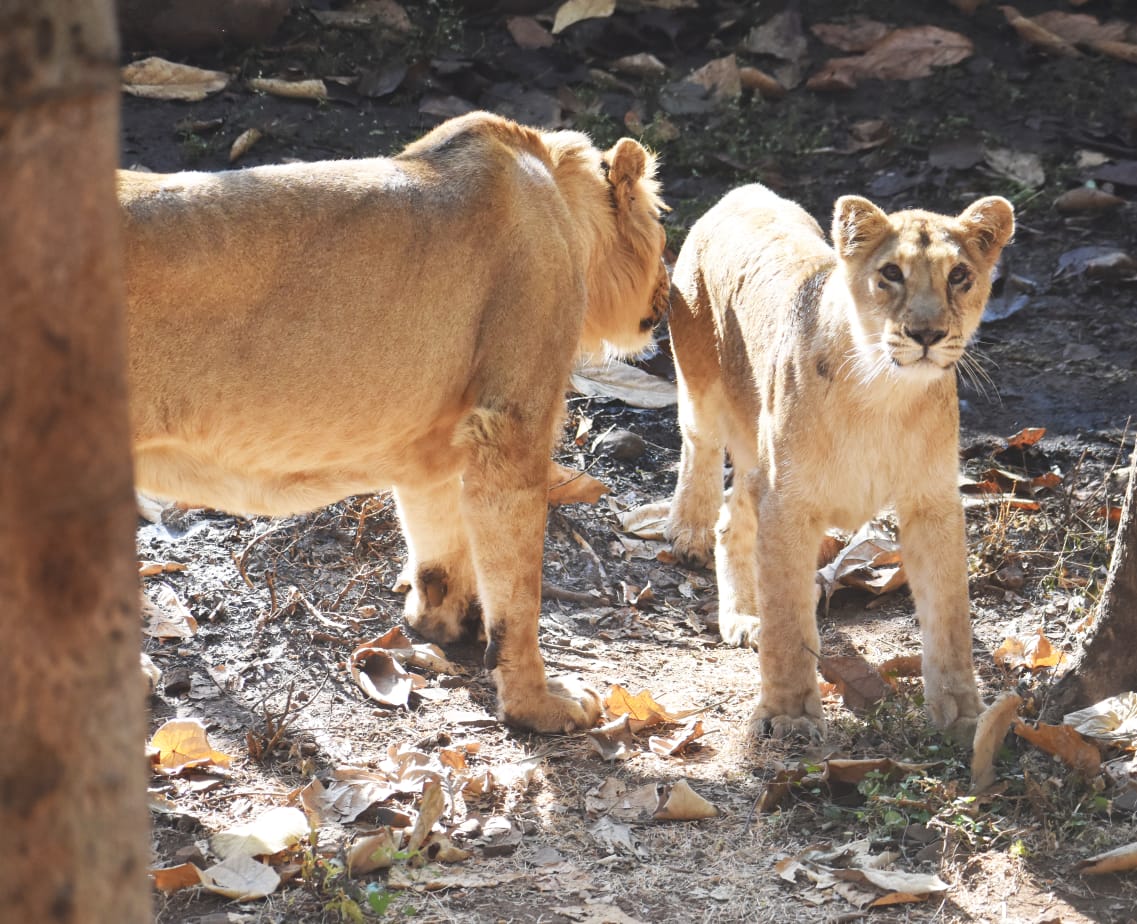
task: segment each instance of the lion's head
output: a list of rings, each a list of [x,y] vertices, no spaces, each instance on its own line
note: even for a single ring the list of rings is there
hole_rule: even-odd
[[[665,207],[659,193],[655,156],[631,138],[622,138],[607,152],[598,151],[578,132],[559,132],[545,137],[555,157],[563,165],[565,151],[572,150],[579,168],[578,201],[573,202],[587,254],[587,307],[580,345],[582,352],[627,354],[639,352],[651,343],[653,327],[664,317],[669,303],[670,281],[662,258],[667,239],[659,218]]]
[[[993,196],[980,199],[954,218],[916,209],[887,214],[865,198],[844,195],[835,205],[832,235],[839,262],[852,297],[851,316],[861,358],[872,375],[888,370],[924,379],[937,378],[962,359],[968,342],[977,327],[990,292],[992,272],[1002,250],[1014,232],[1013,208],[1007,200]]]

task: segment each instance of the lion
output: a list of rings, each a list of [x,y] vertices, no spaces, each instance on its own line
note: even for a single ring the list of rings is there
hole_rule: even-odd
[[[224,173],[119,173],[118,188],[124,225],[130,406],[137,488],[158,497],[245,514],[285,515],[308,511],[357,494],[393,489],[408,550],[405,620],[423,636],[442,643],[455,640],[481,616],[503,721],[538,732],[560,732],[593,725],[601,709],[596,692],[575,680],[547,678],[537,639],[548,470],[572,363],[578,351],[634,353],[647,346],[669,300],[655,156],[627,137],[603,153],[581,132],[535,130],[482,111],[447,121],[393,157],[257,167]]]
[[[935,725],[966,741],[982,708],[972,663],[964,516],[957,486],[959,427],[956,375],[989,296],[993,268],[1014,230],[1013,208],[1003,197],[980,198],[955,218],[916,209],[888,214],[860,196],[842,196],[835,204],[830,248],[818,223],[801,208],[756,183],[730,192],[694,225],[675,263],[670,328],[679,384],[682,445],[678,481],[666,531],[679,560],[704,564],[713,554],[720,598],[719,627],[725,642],[758,648],[761,689],[750,732],[821,740],[826,732],[815,671],[819,652],[814,567],[826,528],[853,529],[890,504],[898,516],[904,560],[921,628],[926,702]],[[733,463],[733,487],[723,504],[723,448]]]

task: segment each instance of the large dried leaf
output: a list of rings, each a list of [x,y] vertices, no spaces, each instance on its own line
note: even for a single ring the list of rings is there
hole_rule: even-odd
[[[994,762],[996,755],[1014,721],[1018,708],[1022,703],[1021,697],[1011,691],[1003,694],[979,715],[974,736],[971,766],[971,787],[973,792],[983,792],[995,783],[996,777]]]
[[[818,579],[828,600],[840,587],[852,587],[880,594],[897,590],[907,582],[902,563],[899,544],[874,520],[862,526],[849,540],[843,549],[826,565],[818,570]]]
[[[886,758],[850,759],[830,758],[823,762],[822,778],[831,783],[860,784],[871,772],[887,780],[898,780],[927,769],[934,765],[926,763],[910,763]]]
[[[1025,669],[1035,672],[1044,669],[1060,666],[1066,659],[1065,653],[1054,648],[1040,628],[1036,633],[1023,636],[1007,636],[993,654],[995,663],[1009,670]]]
[[[850,656],[820,657],[818,664],[819,669],[825,680],[835,684],[847,707],[854,712],[863,712],[880,702],[887,696],[890,689],[877,670],[860,655]]]
[[[1058,212],[1065,214],[1090,213],[1098,213],[1117,208],[1125,204],[1126,200],[1097,187],[1081,186],[1064,192],[1056,199],[1054,205]]]
[[[252,857],[273,855],[298,843],[308,837],[310,828],[307,816],[299,809],[291,807],[277,807],[268,810],[251,821],[235,825],[214,835],[210,842],[213,852],[224,859],[240,856]]]
[[[877,666],[877,671],[890,686],[897,687],[896,680],[901,677],[919,677],[922,673],[922,655],[917,654],[913,655],[902,655],[891,658]]]
[[[1124,744],[1131,747],[1137,739],[1137,692],[1128,691],[1106,699],[1086,708],[1066,714],[1063,719],[1063,724],[1073,727],[1081,735]]]
[[[712,60],[691,74],[687,79],[710,93],[710,98],[719,101],[735,99],[741,94],[742,87],[740,74],[736,56],[732,54],[722,58]]]
[[[162,892],[168,893],[201,884],[200,871],[193,863],[184,863],[173,867],[149,869],[149,873],[155,888]]]
[[[1083,874],[1099,874],[1123,872],[1137,869],[1137,843],[1132,843],[1096,855],[1079,862],[1076,866],[1077,870]]]
[[[555,40],[548,30],[532,17],[526,16],[511,16],[506,19],[506,26],[515,43],[521,48],[530,50],[550,47],[554,44]]]
[[[207,70],[173,62],[157,57],[149,57],[124,66],[121,70],[122,89],[128,94],[143,98],[188,101],[199,101],[223,89],[228,85],[230,78],[225,72]]]
[[[419,805],[417,818],[408,840],[408,851],[417,851],[425,841],[431,830],[441,817],[445,809],[445,800],[442,785],[435,780],[424,787],[421,801]]]
[[[682,779],[675,783],[661,788],[658,805],[652,817],[658,820],[695,820],[705,818],[717,817],[719,813],[718,808],[694,791],[686,781]]]
[[[266,897],[274,892],[280,883],[280,876],[274,869],[247,856],[238,854],[205,870],[200,871],[201,882],[206,890],[239,901],[250,901]]]
[[[1040,156],[1035,153],[1004,148],[991,147],[984,150],[985,160],[989,167],[998,174],[1031,189],[1039,188],[1046,183],[1046,175]]]
[[[312,8],[308,10],[321,24],[334,28],[363,31],[377,27],[396,33],[409,33],[414,27],[404,8],[394,0],[360,0],[341,9],[327,10]]]
[[[931,76],[934,68],[954,65],[970,57],[974,50],[972,42],[962,34],[932,26],[918,26],[894,30],[877,42],[862,55],[832,59],[806,83],[808,87],[816,89],[851,88],[861,79],[908,80]]]
[[[406,707],[413,688],[412,676],[387,649],[361,646],[351,653],[349,664],[353,678],[370,698],[386,706]]]
[[[301,790],[300,797],[307,811],[322,822],[351,823],[374,804],[386,801],[401,791],[383,776],[374,773],[367,779],[331,780],[326,784],[318,780],[313,780]]]
[[[249,128],[241,133],[233,142],[230,148],[228,158],[230,163],[234,163],[250,151],[263,136],[263,132],[259,129],[255,128]]]
[[[587,735],[590,743],[605,761],[611,761],[627,759],[637,754],[629,715],[623,715],[597,728],[589,729]]]
[[[154,756],[153,763],[155,771],[164,775],[175,775],[187,769],[212,765],[227,767],[231,760],[230,756],[213,749],[209,742],[205,727],[199,720],[186,718],[169,720],[156,731],[149,742],[148,748]]]
[[[849,53],[862,53],[867,51],[891,31],[887,24],[861,16],[857,16],[847,22],[839,23],[821,23],[811,26],[810,30],[816,37],[827,45]]]
[[[587,396],[616,398],[633,407],[657,409],[677,404],[677,389],[675,384],[629,364],[612,360],[601,363],[591,363],[579,366],[571,375],[571,386],[577,392]]]
[[[1057,757],[1069,767],[1089,777],[1098,774],[1101,766],[1101,756],[1098,748],[1089,742],[1070,726],[1040,724],[1032,727],[1020,719],[1014,725],[1015,733],[1040,749]]]
[[[325,100],[329,97],[326,86],[321,79],[289,80],[270,78],[253,78],[248,81],[248,86],[255,91],[285,98],[300,99]]]
[[[568,0],[558,7],[552,29],[554,35],[558,34],[573,24],[588,19],[610,17],[615,10],[617,0]]]
[[[386,869],[392,866],[400,849],[400,841],[389,828],[384,828],[374,833],[356,837],[345,852],[349,871],[352,875],[362,875],[380,869]]]
[[[665,539],[665,528],[670,512],[670,501],[661,501],[640,506],[630,510],[616,513],[622,531],[643,539],[660,540]]]
[[[698,719],[692,719],[677,732],[670,736],[650,736],[648,743],[651,751],[661,757],[670,757],[679,756],[693,742],[705,734],[702,721]]]
[[[778,808],[809,773],[808,769],[803,763],[795,768],[789,769],[785,768],[778,770],[775,775],[766,785],[756,805],[756,812],[761,813],[771,812]]]
[[[603,704],[606,717],[615,718],[627,715],[633,732],[662,723],[679,721],[696,713],[699,709],[690,709],[673,712],[657,703],[650,691],[645,690],[637,694],[633,695],[619,684],[614,684],[604,698]]]
[[[163,584],[159,586],[154,602],[144,597],[142,603],[143,615],[147,617],[147,624],[142,631],[148,636],[161,639],[190,638],[197,634],[198,623],[170,586]]]
[[[901,871],[866,868],[852,868],[834,871],[834,875],[841,880],[875,888],[886,892],[885,895],[871,902],[871,907],[879,907],[893,904],[924,901],[931,895],[947,891],[950,886],[934,874],[912,873]]]
[[[584,503],[593,504],[611,490],[607,485],[585,472],[578,471],[550,461],[548,500],[550,506],[559,506],[572,503]]]

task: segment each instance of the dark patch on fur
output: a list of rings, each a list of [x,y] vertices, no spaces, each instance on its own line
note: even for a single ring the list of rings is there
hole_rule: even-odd
[[[809,339],[815,331],[818,319],[820,299],[821,293],[835,266],[832,263],[818,270],[803,282],[795,294],[791,307],[791,330],[801,331],[805,339]]]
[[[928,231],[926,225],[921,225],[918,235],[918,239],[921,246],[925,247],[929,247],[931,243],[931,239]]]
[[[827,360],[824,358],[817,359],[816,368],[817,375],[822,378],[828,380],[832,380],[832,373]]]
[[[491,629],[484,656],[484,665],[486,669],[491,671],[497,668],[500,651],[505,642],[506,627],[504,622],[496,622]]]
[[[419,571],[418,579],[421,585],[423,594],[431,607],[438,607],[445,599],[448,592],[448,583],[446,571],[440,568],[426,568]]]

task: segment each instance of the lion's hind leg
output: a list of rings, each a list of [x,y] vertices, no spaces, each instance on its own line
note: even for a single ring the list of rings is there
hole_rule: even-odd
[[[530,422],[518,411],[478,409],[471,413],[463,437],[471,451],[461,493],[461,511],[469,533],[488,639],[485,664],[493,671],[504,722],[542,732],[567,732],[593,725],[600,714],[600,698],[593,689],[566,679],[548,680],[537,642],[544,529],[547,506],[547,474],[550,445],[549,428],[543,421]]]
[[[477,628],[476,578],[465,525],[459,514],[461,480],[455,477],[431,486],[396,487],[395,494],[400,520],[408,547],[408,560],[401,579],[410,586],[405,606],[405,619],[413,628],[427,638],[440,643],[453,642]]]

